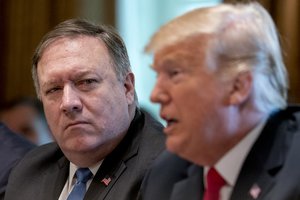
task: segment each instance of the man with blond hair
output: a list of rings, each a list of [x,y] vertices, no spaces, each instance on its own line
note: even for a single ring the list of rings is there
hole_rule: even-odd
[[[153,37],[145,50],[154,54],[153,68],[157,74],[157,80],[151,95],[151,101],[161,104],[160,115],[168,123],[164,131],[167,136],[166,145],[168,150],[155,163],[142,188],[140,199],[149,200],[201,200],[224,200],[269,199],[275,200],[300,199],[300,127],[300,108],[295,106],[288,106],[286,100],[287,96],[288,82],[286,70],[282,60],[281,50],[275,26],[270,16],[264,8],[256,2],[246,4],[221,4],[214,7],[196,9],[181,16],[164,25]],[[189,161],[193,164],[187,164],[185,160]]]

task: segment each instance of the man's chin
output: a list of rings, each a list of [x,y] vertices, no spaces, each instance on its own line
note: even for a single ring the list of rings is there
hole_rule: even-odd
[[[166,146],[167,150],[175,154],[180,154],[180,148],[181,150],[180,146],[182,146],[179,144],[181,143],[173,139],[172,136],[168,136],[166,142]]]
[[[66,151],[75,153],[79,153],[83,154],[84,153],[93,151],[95,149],[94,145],[91,144],[87,142],[74,142],[70,143],[64,146],[62,146],[62,150],[63,149]]]

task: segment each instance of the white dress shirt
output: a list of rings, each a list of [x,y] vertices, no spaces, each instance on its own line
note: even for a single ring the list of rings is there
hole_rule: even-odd
[[[69,194],[72,190],[76,182],[76,177],[75,175],[76,171],[79,167],[70,162],[69,172],[69,176],[62,191],[58,200],[66,200]],[[93,176],[94,177],[101,165],[103,161],[103,160],[101,161],[95,165],[91,167],[89,167],[90,171],[92,172]],[[93,179],[92,177],[86,184],[87,188],[86,190],[88,189]]]
[[[241,169],[243,163],[248,154],[261,132],[266,123],[266,119],[263,120],[263,121],[259,123],[256,127],[251,130],[249,134],[248,134],[236,145],[230,150],[218,161],[214,167],[218,172],[226,181],[227,185],[226,185],[221,188],[220,195],[220,200],[227,200],[230,198],[232,191],[237,179]],[[205,167],[204,170],[205,177],[206,177],[209,167]]]

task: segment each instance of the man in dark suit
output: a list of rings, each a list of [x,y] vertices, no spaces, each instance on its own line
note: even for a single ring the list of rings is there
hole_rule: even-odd
[[[4,194],[6,187],[9,175],[12,169],[27,152],[35,147],[36,146],[23,138],[14,133],[10,130],[2,123],[0,121],[0,139],[1,143],[0,148],[0,172],[1,170],[0,177],[0,199],[4,199]]]
[[[164,137],[161,124],[150,116],[139,109],[134,86],[134,75],[131,70],[126,48],[120,36],[113,30],[105,26],[98,26],[83,20],[73,19],[61,23],[45,36],[38,47],[33,58],[33,76],[37,93],[43,104],[46,117],[51,131],[56,142],[38,148],[23,159],[11,174],[5,196],[6,200],[30,199],[41,200],[51,200],[55,199],[64,200],[82,199],[129,200],[135,199],[139,190],[144,174],[156,157],[164,149]]]
[[[142,186],[140,199],[147,200],[197,200],[202,199],[207,200],[228,199],[237,200],[258,199],[283,200],[300,199],[300,107],[287,106],[286,100],[288,84],[286,70],[282,60],[281,52],[275,26],[271,18],[265,9],[257,3],[229,5],[223,4],[214,7],[197,9],[187,13],[171,21],[161,28],[153,37],[146,50],[154,53],[154,61],[153,68],[157,73],[157,81],[151,95],[151,100],[161,105],[160,113],[162,118],[166,120],[167,125],[164,131],[167,136],[166,145],[169,152],[165,152],[155,163]]]

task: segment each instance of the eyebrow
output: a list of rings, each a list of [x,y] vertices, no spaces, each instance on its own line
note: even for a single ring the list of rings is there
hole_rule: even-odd
[[[84,69],[84,70],[79,71],[72,75],[70,76],[71,80],[77,79],[85,76],[89,74],[95,74],[95,72],[92,72],[94,71]],[[64,81],[60,78],[58,79],[52,78],[54,79],[51,79],[47,81],[42,84],[41,83],[41,88],[49,87],[49,86],[61,83]]]
[[[62,82],[62,80],[51,80],[46,82],[42,84],[41,85],[41,89],[46,88],[48,87]]]
[[[160,63],[160,66],[163,66],[164,69],[174,68],[177,67],[181,67],[182,65],[177,61],[173,59],[168,58],[164,60]]]

